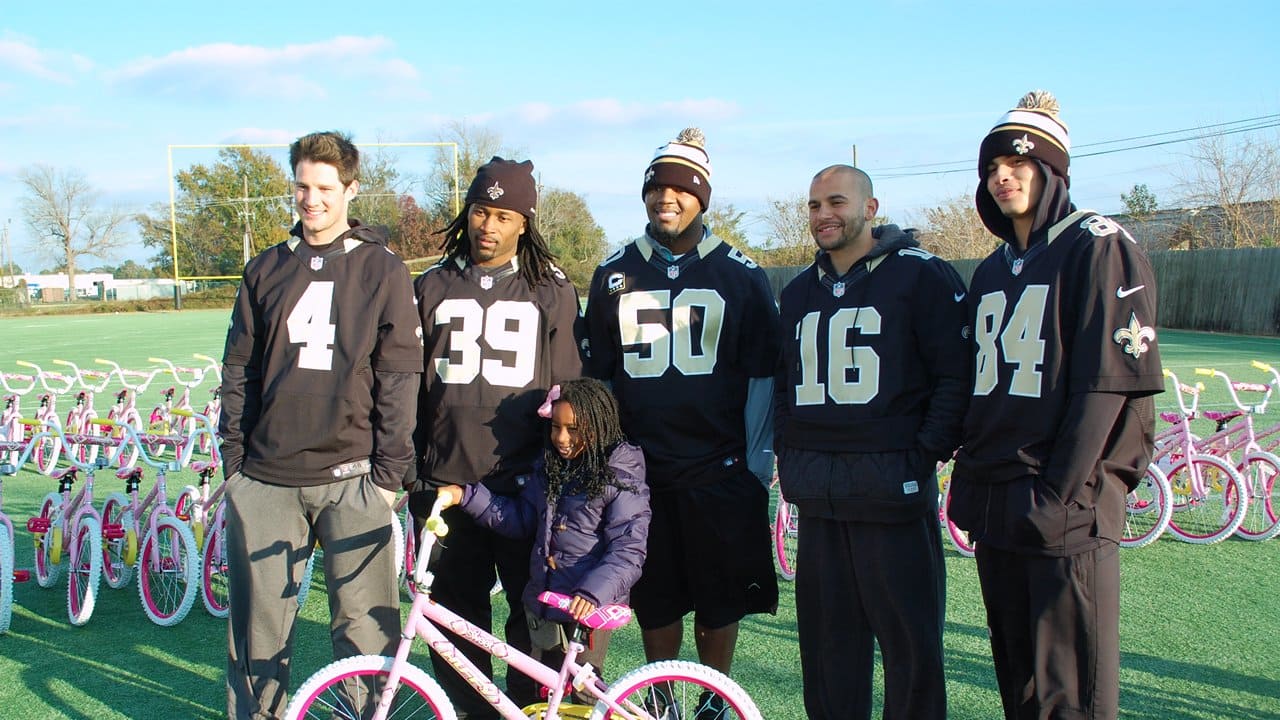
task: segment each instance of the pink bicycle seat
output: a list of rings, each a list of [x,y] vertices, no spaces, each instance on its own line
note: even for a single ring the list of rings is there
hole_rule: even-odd
[[[208,470],[216,469],[218,463],[211,461],[197,461],[190,463],[190,469],[197,473],[202,473]]]
[[[75,467],[57,468],[48,476],[58,481],[68,474],[76,471]]]
[[[632,619],[632,611],[628,606],[613,604],[598,607],[578,622],[582,625],[593,630],[612,630],[626,625]],[[573,599],[572,596],[550,591],[545,591],[537,597],[543,603],[567,612]]]
[[[127,466],[120,469],[115,472],[116,477],[120,479],[127,479],[132,476],[141,474],[140,468],[133,466]]]
[[[1159,415],[1162,420],[1168,423],[1173,424],[1181,423],[1182,415],[1176,413],[1166,412],[1161,412]]]
[[[1205,411],[1202,413],[1203,417],[1209,420],[1217,422],[1236,418],[1241,416],[1244,414],[1241,410],[1221,411]]]

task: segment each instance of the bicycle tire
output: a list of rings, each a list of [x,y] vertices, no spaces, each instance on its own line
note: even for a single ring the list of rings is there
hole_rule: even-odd
[[[89,408],[81,417],[82,427],[80,433],[94,437],[101,437],[104,432],[103,427],[91,421],[97,420],[97,413]],[[94,465],[102,449],[100,445],[93,443],[84,443],[79,446],[79,451],[76,455],[81,462],[87,465]]]
[[[401,520],[403,526],[401,530],[401,535],[404,539],[404,546],[400,577],[402,586],[407,592],[411,598],[416,596],[416,584],[414,580],[414,571],[416,560],[416,544],[417,540],[413,516],[406,502]]]
[[[38,471],[42,474],[48,476],[56,469],[57,463],[61,455],[62,441],[60,437],[47,436],[38,441],[32,455]]]
[[[192,512],[201,501],[199,490],[195,486],[188,484],[183,487],[174,500],[173,509],[173,515],[182,522],[186,523],[192,532],[198,552],[203,552],[205,529]]]
[[[13,544],[7,526],[0,524],[0,635],[7,633],[11,623],[13,600],[14,566],[15,562]]]
[[[322,668],[305,681],[294,694],[284,714],[285,720],[302,720],[312,718],[354,719],[367,717],[372,693],[364,683],[370,680],[378,680],[389,675],[395,658],[383,656],[361,655],[336,661]],[[387,717],[411,717],[417,720],[456,720],[455,710],[443,690],[434,679],[417,667],[407,664],[403,667],[399,688],[388,712]],[[359,684],[355,699],[350,689],[355,683]]]
[[[166,627],[177,624],[188,614],[200,586],[199,569],[199,558],[190,530],[184,523],[169,515],[164,515],[157,520],[154,528],[148,531],[140,549],[136,566],[139,594],[144,611],[153,623]]]
[[[762,720],[761,714],[748,694],[735,682],[723,674],[705,665],[679,660],[650,663],[625,674],[610,686],[604,697],[623,708],[646,708],[648,712],[661,712],[661,706],[674,704],[676,710],[670,717],[683,717],[678,709],[697,711],[705,702],[705,693],[712,693],[723,701],[727,711],[716,716],[725,720]],[[591,720],[622,720],[609,707],[605,700],[597,701],[590,716]],[[651,703],[660,696],[657,710]]]
[[[968,558],[974,558],[976,552],[974,543],[970,540],[969,533],[959,528],[951,518],[949,514],[950,490],[949,482],[942,499],[942,515],[949,540],[959,555]]]
[[[113,429],[110,435],[120,443],[108,449],[108,459],[111,466],[121,468],[134,465],[137,461],[139,456],[139,448],[134,444],[129,442],[124,430],[118,429]],[[115,420],[119,423],[127,425],[133,430],[136,436],[141,436],[142,426],[140,416],[134,411],[125,413],[121,416],[117,416],[113,408],[108,414],[109,419]]]
[[[1280,489],[1277,485],[1277,476],[1280,472],[1280,459],[1268,452],[1256,452],[1248,455],[1241,464],[1240,473],[1249,498],[1241,525],[1235,530],[1238,536],[1251,541],[1263,541],[1271,539],[1280,533]]]
[[[69,618],[72,625],[83,626],[88,622],[94,610],[101,576],[103,556],[101,541],[101,524],[97,517],[87,514],[80,518],[70,549],[68,560],[67,605]]]
[[[201,598],[206,611],[215,618],[226,618],[229,611],[228,574],[228,563],[226,553],[225,526],[219,517],[207,536],[205,546],[202,551],[201,574]]]
[[[121,589],[127,586],[132,578],[132,560],[136,557],[137,545],[137,537],[130,502],[127,496],[119,492],[114,492],[109,494],[102,507],[101,515],[104,528],[109,525],[119,525],[125,534],[119,538],[103,538],[103,576],[108,587],[112,589]]]
[[[171,434],[171,424],[166,418],[166,414],[158,407],[153,409],[150,414],[146,429],[146,433],[143,437],[143,441],[146,446],[148,455],[153,459],[157,460],[163,458],[168,446],[162,442],[149,440],[146,436],[165,436]]]
[[[1122,548],[1135,549],[1144,547],[1154,542],[1167,531],[1173,512],[1173,498],[1168,479],[1160,468],[1154,464],[1149,464],[1144,476],[1135,489],[1126,495],[1126,517],[1119,544]]]
[[[785,500],[779,492],[774,521],[774,540],[775,554],[780,576],[783,580],[791,581],[795,579],[797,566],[798,532],[798,515],[795,506]]]
[[[61,505],[63,501],[60,493],[53,492],[47,494],[42,500],[37,517],[43,518],[49,521],[49,529],[44,533],[36,534],[33,540],[33,548],[34,552],[33,563],[37,585],[43,588],[53,587],[59,581],[61,569],[60,564],[56,558],[60,555],[60,547],[62,531]]]
[[[1167,473],[1173,495],[1173,514],[1167,529],[1178,539],[1192,544],[1213,545],[1232,535],[1242,522],[1247,508],[1247,496],[1243,489],[1243,482],[1233,466],[1219,457],[1208,455],[1194,455],[1177,462]],[[1190,474],[1192,466],[1207,479],[1208,491],[1200,499],[1194,496]]]

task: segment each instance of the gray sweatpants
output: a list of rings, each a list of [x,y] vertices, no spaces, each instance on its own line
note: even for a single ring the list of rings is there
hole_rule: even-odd
[[[331,618],[331,638],[334,660],[358,654],[393,655],[400,629],[399,602],[391,526],[393,494],[376,486],[367,475],[313,487],[292,487],[267,484],[238,474],[227,480],[227,540],[229,605],[227,688],[229,718],[255,720],[281,717],[286,706],[299,583],[316,541],[322,547]]]

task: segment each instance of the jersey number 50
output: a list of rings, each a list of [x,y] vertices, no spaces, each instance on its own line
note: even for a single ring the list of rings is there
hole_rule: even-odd
[[[975,382],[973,394],[978,397],[988,395],[996,388],[999,380],[999,354],[1003,354],[1003,362],[1015,366],[1009,381],[1009,395],[1037,398],[1041,395],[1041,373],[1038,367],[1044,361],[1045,341],[1041,338],[1048,285],[1028,285],[1023,291],[1006,324],[1002,327],[1007,301],[1004,291],[983,294],[977,309],[974,331],[977,348],[975,363]]]
[[[618,307],[620,339],[622,347],[647,346],[644,350],[626,351],[623,355],[623,369],[631,378],[646,378],[661,377],[672,364],[685,376],[710,374],[716,366],[719,340],[725,313],[725,302],[718,293],[710,289],[688,288],[681,291],[672,302],[670,290],[636,291],[620,296]],[[649,310],[670,311],[670,328],[662,322],[640,321],[640,312]],[[694,331],[694,308],[699,308],[701,317],[701,330],[695,344]]]
[[[454,298],[445,300],[438,305],[434,315],[435,325],[454,325],[449,334],[448,355],[435,359],[435,370],[442,382],[449,384],[469,384],[480,375],[492,386],[523,388],[534,380],[535,358],[538,344],[539,312],[533,303],[525,301],[496,301],[486,310],[473,298]],[[479,341],[482,337],[490,350],[512,353],[511,365],[505,364],[501,359],[483,358]]]

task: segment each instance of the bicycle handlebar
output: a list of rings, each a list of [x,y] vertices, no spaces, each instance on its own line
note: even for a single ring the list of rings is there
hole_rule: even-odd
[[[1221,378],[1226,385],[1229,394],[1235,406],[1241,411],[1252,414],[1260,414],[1264,413],[1273,389],[1271,385],[1238,382],[1232,381],[1226,373],[1212,368],[1196,368],[1195,372],[1200,375]],[[1242,390],[1248,392],[1264,393],[1258,405],[1247,405],[1241,401],[1237,393]]]
[[[1175,374],[1167,368],[1162,368],[1163,377],[1169,378],[1178,391],[1175,396],[1183,415],[1190,419],[1195,417],[1201,392],[1205,389],[1203,384],[1198,382],[1193,387],[1180,382]],[[1183,398],[1183,394],[1192,396],[1192,402],[1189,408]]]
[[[112,372],[108,373],[108,378],[113,374],[117,376],[122,386],[138,394],[144,392],[157,375],[166,371],[162,368],[155,368],[147,372],[126,371],[115,362],[101,358],[95,358],[95,362],[112,367]],[[131,385],[126,378],[126,373],[132,374],[136,377],[146,377],[139,385]]]
[[[424,528],[418,543],[418,555],[414,569],[414,583],[420,590],[429,589],[432,583],[432,575],[427,568],[430,557],[431,550],[437,539],[448,534],[449,528],[441,516],[443,509],[444,498],[438,496],[433,504],[429,515],[424,524]]]
[[[6,392],[12,393],[20,396],[24,396],[32,391],[35,387],[38,381],[35,377],[16,373],[6,373],[0,372],[0,384]],[[9,384],[7,380],[19,380],[30,381],[30,385],[22,389],[16,389]]]
[[[204,374],[204,370],[200,368],[180,368],[168,359],[156,357],[148,357],[147,361],[153,363],[158,363],[167,366],[167,368],[160,369],[160,372],[169,372],[173,377],[175,382],[187,388],[194,388],[203,382]],[[192,373],[192,379],[189,381],[184,381],[179,372],[188,372]]]
[[[220,384],[222,380],[222,375],[221,362],[212,357],[201,354],[195,353],[192,356],[196,359],[206,363],[205,371],[212,371]]]
[[[35,376],[38,381],[46,391],[58,395],[66,394],[76,383],[76,379],[72,378],[56,373],[44,371],[36,364],[23,360],[17,360],[16,364],[33,369],[35,372]],[[62,388],[52,388],[49,384],[49,379],[56,379],[62,381],[66,381],[66,386]]]
[[[75,363],[61,359],[52,359],[53,364],[70,367],[73,372],[73,380],[79,384],[81,388],[95,394],[103,392],[110,382],[111,373],[104,374],[96,371],[81,370]],[[85,376],[97,377],[102,379],[101,385],[93,385],[85,381]]]

